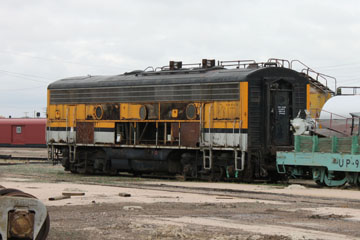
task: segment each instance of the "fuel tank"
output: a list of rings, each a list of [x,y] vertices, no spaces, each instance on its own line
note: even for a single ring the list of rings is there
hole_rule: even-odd
[[[170,168],[168,158],[171,150],[163,149],[160,150],[156,149],[117,149],[106,149],[106,154],[111,160],[111,168],[118,171],[137,172],[168,172]]]
[[[359,112],[360,112],[360,95],[338,95],[329,99],[324,105],[320,114],[319,120],[320,119],[340,119],[351,118],[351,117],[350,113]]]

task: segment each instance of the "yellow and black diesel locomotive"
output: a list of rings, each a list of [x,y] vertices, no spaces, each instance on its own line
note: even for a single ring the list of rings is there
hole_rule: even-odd
[[[204,177],[213,179],[234,178],[245,180],[268,177],[275,171],[275,151],[292,149],[294,144],[289,120],[300,114],[305,117],[304,110],[309,109],[310,90],[309,77],[304,74],[285,67],[275,61],[260,63],[249,61],[233,61],[217,62],[204,59],[202,64],[194,66],[171,61],[169,66],[143,71],[135,71],[113,76],[86,76],[63,79],[48,85],[47,128],[47,140],[50,158],[55,161],[60,161],[67,171],[82,173],[107,173],[128,172],[136,174],[151,173],[179,174],[185,177]]]

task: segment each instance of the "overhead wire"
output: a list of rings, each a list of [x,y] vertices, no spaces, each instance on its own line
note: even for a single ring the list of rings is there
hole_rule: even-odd
[[[355,67],[358,66],[360,67],[360,62],[352,62],[354,63],[340,64],[333,65],[321,66],[317,66],[314,68],[338,68],[350,66],[354,66],[355,64]]]
[[[343,80],[342,82],[343,86],[345,84],[351,84],[358,83],[359,86],[360,84],[359,85],[360,82],[360,77],[356,78],[347,80]]]
[[[26,79],[37,82],[48,83],[49,83],[50,79],[44,77],[38,76],[27,74],[14,72],[0,69],[0,73],[2,73],[10,75],[14,77],[16,77]],[[44,79],[48,81],[36,80],[39,78]]]
[[[1,87],[0,91],[22,91],[36,89],[45,87],[43,86],[36,86],[38,87],[23,88],[18,88],[10,89],[12,88],[6,89],[2,89]]]
[[[42,88],[48,84],[50,80],[44,77],[35,75],[22,73],[14,72],[6,70],[0,69],[0,73],[2,73],[10,75],[12,77],[13,77],[30,80],[31,81],[41,83],[41,86],[36,86],[24,88],[0,88],[0,91],[19,91],[30,90],[35,89]],[[38,80],[38,78],[45,79],[43,80]],[[43,81],[46,80],[48,81]]]
[[[80,65],[83,66],[97,68],[110,68],[122,70],[128,70],[131,68],[118,67],[106,65],[95,65],[80,63],[71,61],[55,59],[51,58],[47,58],[35,56],[27,55],[29,54],[17,53],[12,51],[6,50],[8,51],[2,50],[0,50],[0,54],[4,54],[20,56],[37,59],[39,60],[46,61],[54,61],[63,63],[68,64]]]

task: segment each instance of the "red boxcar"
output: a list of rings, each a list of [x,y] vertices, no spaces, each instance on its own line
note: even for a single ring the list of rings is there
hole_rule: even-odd
[[[0,119],[0,146],[9,147],[46,147],[46,119],[41,118],[35,119],[14,119],[10,118],[8,119]]]

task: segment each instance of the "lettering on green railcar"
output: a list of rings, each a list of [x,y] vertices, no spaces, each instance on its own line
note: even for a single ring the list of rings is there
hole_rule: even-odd
[[[354,160],[348,159],[339,159],[338,164],[340,168],[344,168],[342,167],[348,168],[350,166],[356,166],[354,167],[359,168],[360,162],[358,159]]]

